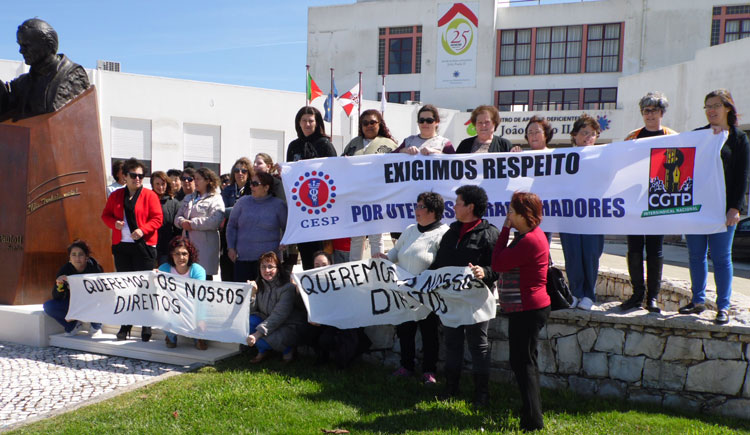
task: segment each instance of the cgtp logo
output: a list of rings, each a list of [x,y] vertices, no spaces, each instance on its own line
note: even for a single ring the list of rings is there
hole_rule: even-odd
[[[324,213],[331,209],[336,200],[336,187],[332,178],[321,171],[313,171],[309,172],[305,172],[304,176],[300,176],[291,190],[293,200],[295,205],[303,211],[309,214],[316,214]]]
[[[695,148],[651,148],[649,178],[648,210],[642,212],[642,217],[673,214],[699,212],[701,205],[693,205],[693,189],[695,154]]]

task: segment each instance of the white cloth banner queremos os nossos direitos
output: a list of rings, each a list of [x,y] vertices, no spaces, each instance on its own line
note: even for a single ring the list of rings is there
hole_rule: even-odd
[[[709,234],[725,231],[725,185],[720,150],[728,134],[714,134],[710,129],[588,147],[559,148],[547,151],[416,156],[400,153],[313,159],[282,165],[282,177],[288,203],[288,220],[282,243],[287,244],[388,232],[400,232],[415,221],[414,210],[418,194],[427,191],[438,192],[445,200],[444,221],[455,220],[454,207],[457,187],[468,184],[481,186],[488,193],[489,205],[484,217],[498,227],[502,226],[511,196],[516,190],[537,193],[544,205],[541,228],[547,232],[564,232],[584,234]]]
[[[114,273],[73,275],[68,277],[71,296],[67,319],[116,325],[140,325],[153,327],[188,337],[231,343],[244,343],[249,333],[249,311],[252,285],[228,282],[201,281],[161,272],[144,271]]]
[[[388,260],[374,259],[367,261],[339,264],[294,274],[294,278],[300,289],[300,293],[308,312],[308,321],[344,329],[367,326],[388,324],[397,325],[407,321],[423,320],[430,312],[435,312],[446,326],[453,327],[478,323],[494,318],[496,311],[496,298],[483,282],[474,278],[469,267],[446,267],[435,270],[427,270],[415,276]]]

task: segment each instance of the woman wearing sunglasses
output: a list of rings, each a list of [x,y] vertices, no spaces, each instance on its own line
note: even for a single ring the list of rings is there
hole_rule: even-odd
[[[226,229],[228,252],[229,259],[234,262],[234,281],[243,282],[257,279],[258,261],[262,254],[271,251],[278,255],[281,237],[285,228],[287,215],[287,207],[285,202],[268,193],[273,185],[273,175],[261,172],[254,175],[251,180],[251,196],[243,196],[234,204]]]
[[[440,121],[438,110],[435,106],[429,104],[420,108],[417,117],[417,121],[420,132],[418,135],[414,135],[407,137],[399,147],[394,151],[415,155],[420,154],[424,155],[437,154],[451,154],[456,153],[452,144],[447,138],[438,135],[438,129]]]
[[[219,177],[211,170],[205,167],[195,170],[195,192],[185,197],[174,221],[175,225],[183,230],[182,235],[190,239],[199,252],[202,265],[206,272],[206,280],[213,280],[213,276],[218,272],[219,263],[220,243],[219,228],[224,218],[225,207],[218,190],[220,182]]]
[[[126,176],[126,187],[115,191],[109,196],[102,214],[102,220],[112,231],[112,252],[114,256],[115,265],[117,272],[149,271],[156,268],[158,231],[163,221],[163,214],[159,197],[152,191],[143,187],[144,165],[134,158],[126,160],[123,166],[123,172]],[[117,335],[117,340],[124,340],[129,336],[132,325],[123,325]],[[151,328],[145,325],[141,332],[142,341],[149,341],[151,337]]]
[[[233,182],[221,192],[225,207],[233,207],[236,202],[241,196],[250,195],[250,180],[253,174],[252,164],[248,158],[242,157],[234,163],[232,171],[232,178]]]
[[[380,112],[373,109],[363,111],[359,119],[359,135],[351,140],[344,150],[342,155],[348,156],[389,153],[396,149],[398,145],[393,138]],[[363,257],[364,242],[365,237],[369,237],[372,258],[384,252],[384,240],[381,234],[373,234],[368,236],[357,236],[351,238],[348,261],[360,261]],[[333,242],[335,250],[337,242],[345,239],[338,239]],[[334,261],[338,263],[347,261]]]

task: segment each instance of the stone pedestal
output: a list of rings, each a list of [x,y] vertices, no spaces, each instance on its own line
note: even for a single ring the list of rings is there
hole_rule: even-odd
[[[76,238],[85,239],[92,248],[94,256],[106,271],[112,271],[111,234],[100,218],[106,199],[104,165],[95,88],[91,87],[57,112],[41,115],[16,122],[6,121],[0,125],[0,169],[4,185],[0,192],[2,211],[0,219],[0,304],[14,305],[39,304],[49,299],[56,272],[67,260],[66,246]]]

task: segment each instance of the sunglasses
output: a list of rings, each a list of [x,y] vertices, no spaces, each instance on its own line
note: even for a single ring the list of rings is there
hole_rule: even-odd
[[[137,178],[142,180],[145,176],[146,175],[142,173],[128,172],[128,176],[132,179],[136,179]]]
[[[375,125],[379,124],[379,121],[375,120],[368,121],[366,120],[364,121],[361,122],[361,123],[363,127],[367,127],[371,125]]]
[[[234,168],[233,171],[235,173],[239,173],[246,174],[250,171],[248,169],[238,168]]]
[[[421,124],[423,123],[432,124],[435,122],[435,118],[420,118],[422,117],[418,118],[418,123]]]
[[[192,177],[186,176],[188,177],[183,177],[180,179],[184,182],[192,182],[194,181],[194,177]]]
[[[261,183],[257,181],[251,181],[250,184],[252,187],[256,187],[261,185]]]

